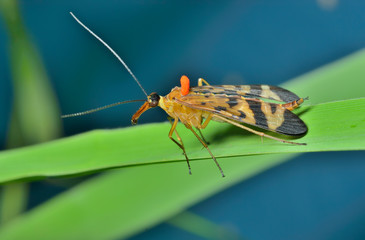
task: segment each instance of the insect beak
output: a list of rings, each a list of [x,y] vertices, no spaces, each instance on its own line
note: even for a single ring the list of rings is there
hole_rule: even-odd
[[[144,112],[151,108],[151,107],[148,101],[146,101],[139,109],[132,117],[132,120],[131,121],[133,125],[136,124],[137,124],[138,119],[141,115]]]

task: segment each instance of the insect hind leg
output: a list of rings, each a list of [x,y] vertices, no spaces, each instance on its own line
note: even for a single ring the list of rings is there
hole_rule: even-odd
[[[207,145],[211,144],[206,140],[201,131],[199,128],[196,128],[198,131],[202,139],[206,144]]]
[[[299,143],[285,140],[280,138],[274,137],[270,135],[268,135],[262,132],[260,132],[245,126],[238,123],[229,119],[222,117],[216,114],[214,114],[214,117],[222,120],[225,122],[229,123],[240,128],[248,131],[255,134],[259,135],[259,136],[268,138],[285,143],[287,143],[297,145],[308,145],[305,143]]]
[[[210,85],[207,81],[202,78],[199,78],[198,81],[198,86],[202,86],[203,84],[203,83],[209,86]]]
[[[208,147],[208,146],[199,136],[193,129],[190,125],[186,124],[185,125],[186,127],[193,132],[193,133],[202,144],[207,150],[216,164],[221,173],[222,177],[226,177],[225,176],[222,169],[219,164],[215,157],[212,153]]]
[[[304,100],[308,100],[308,96],[307,98],[301,98],[288,103],[282,104],[282,106],[291,111],[299,107],[304,101]]]
[[[172,126],[168,135],[169,138],[183,150],[183,155],[185,156],[187,163],[189,171],[189,175],[191,175],[191,169],[188,157],[185,150],[182,140],[178,133],[176,129],[176,126],[178,122],[178,118],[174,119],[174,122],[172,122],[172,118],[168,117],[169,122],[173,125]],[[175,134],[179,142],[176,141],[172,136],[173,132],[175,132]]]
[[[208,140],[207,142],[203,135],[200,129],[205,129],[207,125],[208,125],[212,118],[212,114],[213,115],[211,112],[205,120],[203,124],[199,127],[196,129],[200,132],[199,133],[206,144],[209,145],[209,144]]]

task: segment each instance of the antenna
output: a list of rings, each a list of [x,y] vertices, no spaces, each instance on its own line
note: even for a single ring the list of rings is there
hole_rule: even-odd
[[[90,33],[105,46],[111,51],[114,55],[124,66],[137,83],[143,92],[146,96],[147,98],[148,96],[148,95],[138,80],[133,73],[126,64],[116,52],[106,43],[97,35],[87,27],[71,12],[70,13],[75,20],[84,28]]]
[[[113,107],[119,105],[127,103],[135,102],[146,101],[144,100],[129,100],[127,101],[117,102],[115,103],[100,107],[93,109],[88,110],[86,111],[75,113],[63,115],[62,114],[61,118],[66,118],[80,116],[88,114],[102,110]]]

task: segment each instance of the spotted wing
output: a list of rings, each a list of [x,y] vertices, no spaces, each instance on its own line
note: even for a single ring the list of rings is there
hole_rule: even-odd
[[[307,132],[307,128],[304,122],[296,115],[284,107],[280,104],[266,102],[256,98],[245,98],[241,96],[214,94],[207,94],[203,95],[199,94],[189,94],[187,95],[175,100],[179,103],[188,107],[205,111],[210,112],[235,121],[248,124],[272,131],[287,135],[301,135]]]
[[[199,94],[220,94],[230,96],[240,96],[248,98],[255,98],[268,99],[275,100],[281,102],[290,102],[300,99],[297,95],[283,88],[275,86],[265,85],[213,85],[215,86],[209,85],[202,86],[192,87],[189,92],[194,95]]]

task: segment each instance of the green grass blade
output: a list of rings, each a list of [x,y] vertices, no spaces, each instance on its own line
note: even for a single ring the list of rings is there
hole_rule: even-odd
[[[59,117],[60,113],[57,100],[49,80],[40,55],[36,47],[33,43],[28,35],[24,25],[17,1],[9,0],[0,0],[0,12],[4,18],[8,32],[9,40],[9,50],[11,63],[12,77],[14,96],[11,126],[8,147],[15,147],[43,142],[60,137],[61,135],[61,121]]]
[[[1,182],[23,178],[39,176],[56,176],[82,172],[109,167],[139,165],[115,170],[86,182],[57,197],[37,208],[0,230],[0,239],[37,239],[41,238],[56,239],[108,239],[128,236],[154,225],[211,195],[234,184],[293,157],[293,154],[261,154],[275,152],[304,152],[303,148],[311,151],[338,150],[355,150],[364,149],[364,98],[326,103],[301,108],[299,114],[308,125],[310,130],[306,136],[298,141],[308,142],[308,146],[296,146],[278,143],[267,139],[261,145],[259,137],[234,130],[229,125],[215,124],[206,131],[206,137],[212,142],[211,149],[217,155],[227,177],[222,179],[213,161],[192,161],[193,176],[188,176],[186,164],[176,146],[167,137],[168,123],[154,124],[111,131],[96,131],[66,139],[34,147],[5,152],[0,155]],[[292,90],[309,89],[304,96],[315,97],[321,90],[325,101],[313,101],[318,103],[363,96],[365,69],[358,64],[365,61],[365,52],[360,52],[318,72],[322,76],[315,81],[310,80],[317,77],[315,72],[292,84]],[[208,154],[196,145],[196,139],[182,132],[189,156],[195,159],[208,158]],[[332,76],[332,72],[340,69],[346,69],[343,73]],[[342,84],[342,89],[336,87],[332,92],[330,84]],[[162,162],[177,161],[171,164],[148,164],[152,162]],[[347,71],[352,72],[352,78],[347,78]],[[26,170],[18,171],[23,163]],[[252,156],[238,156],[245,154],[260,154]],[[31,158],[26,163],[21,158]]]
[[[158,222],[174,215],[186,208],[238,182],[286,160],[293,155],[269,155],[229,158],[221,160],[222,167],[230,174],[225,178],[221,178],[214,164],[208,164],[204,161],[194,162],[193,175],[189,177],[185,161],[172,164],[161,164],[147,165],[116,170],[102,176],[90,180],[76,187],[16,220],[7,227],[0,229],[0,239],[52,239],[115,239],[119,237],[127,237],[141,230],[154,225]]]
[[[290,89],[300,96],[304,97],[309,96],[309,104],[315,104],[348,99],[365,97],[365,70],[364,66],[365,58],[365,50],[361,50],[351,55],[301,76],[283,84],[283,87]]]
[[[179,161],[184,160],[179,150],[167,137],[167,133],[170,127],[168,123],[160,123],[113,130],[100,130],[44,144],[0,153],[0,182],[12,181],[17,179],[76,174],[108,168],[164,162]],[[259,149],[256,145],[261,141],[258,137],[225,124],[211,123],[204,132],[207,139],[212,142],[211,148],[214,154],[218,157],[271,153],[346,150],[363,150],[363,141],[359,141],[363,136],[364,127],[363,120],[364,99],[355,99],[302,107],[297,112],[309,127],[309,133],[298,142],[307,142],[308,146],[298,146],[283,144],[264,138],[264,142]],[[365,82],[365,69],[361,66],[365,59],[365,51],[360,51],[345,59],[317,70],[286,84],[296,92],[306,91],[301,95],[308,96],[315,102],[323,102],[315,99],[324,99],[328,101],[364,96]],[[209,155],[198,146],[196,140],[188,131],[180,131],[189,156],[192,160],[196,159],[209,158]]]
[[[60,140],[31,147],[7,151],[0,154],[0,182],[5,182],[25,178],[48,176],[58,176],[76,174],[109,168],[157,163],[185,161],[179,149],[166,136],[170,126],[168,122],[158,124],[151,124],[115,130],[99,130]],[[304,142],[309,145],[303,146],[285,144],[265,138],[262,144],[260,137],[226,124],[212,123],[204,132],[207,139],[213,143],[209,146],[218,158],[233,156],[241,156],[257,154],[280,153],[292,153],[322,151],[365,150],[365,119],[363,111],[365,107],[365,98],[361,98],[303,107],[301,117],[309,126],[308,134],[296,142]],[[200,159],[209,159],[209,155],[198,143],[196,139],[186,131],[180,131],[189,156],[191,160]],[[192,163],[192,171],[199,174],[194,168],[194,163]]]
[[[109,168],[167,162],[185,161],[180,151],[170,139],[166,136],[170,126],[169,123],[151,124],[115,130],[99,130],[52,142],[30,147],[2,152],[0,156],[0,183],[25,178],[48,176],[58,176],[76,174]],[[265,138],[261,144],[261,138],[226,124],[212,123],[204,132],[207,139],[213,143],[209,146],[218,158],[233,156],[241,156],[257,154],[326,151],[365,150],[365,119],[364,115],[365,103],[365,98],[320,104],[315,106],[303,107],[301,117],[309,126],[308,134],[296,142],[304,142],[309,145],[303,146],[285,144]],[[186,131],[180,131],[190,159],[210,159],[208,153],[200,147],[196,139]],[[194,168],[194,162],[192,171],[199,174]]]
[[[185,211],[173,217],[166,222],[171,225],[196,235],[204,239],[209,239],[213,240],[217,239],[227,239],[244,240],[243,236],[236,232],[232,229],[228,229],[225,227],[214,223],[205,218],[188,211]]]

